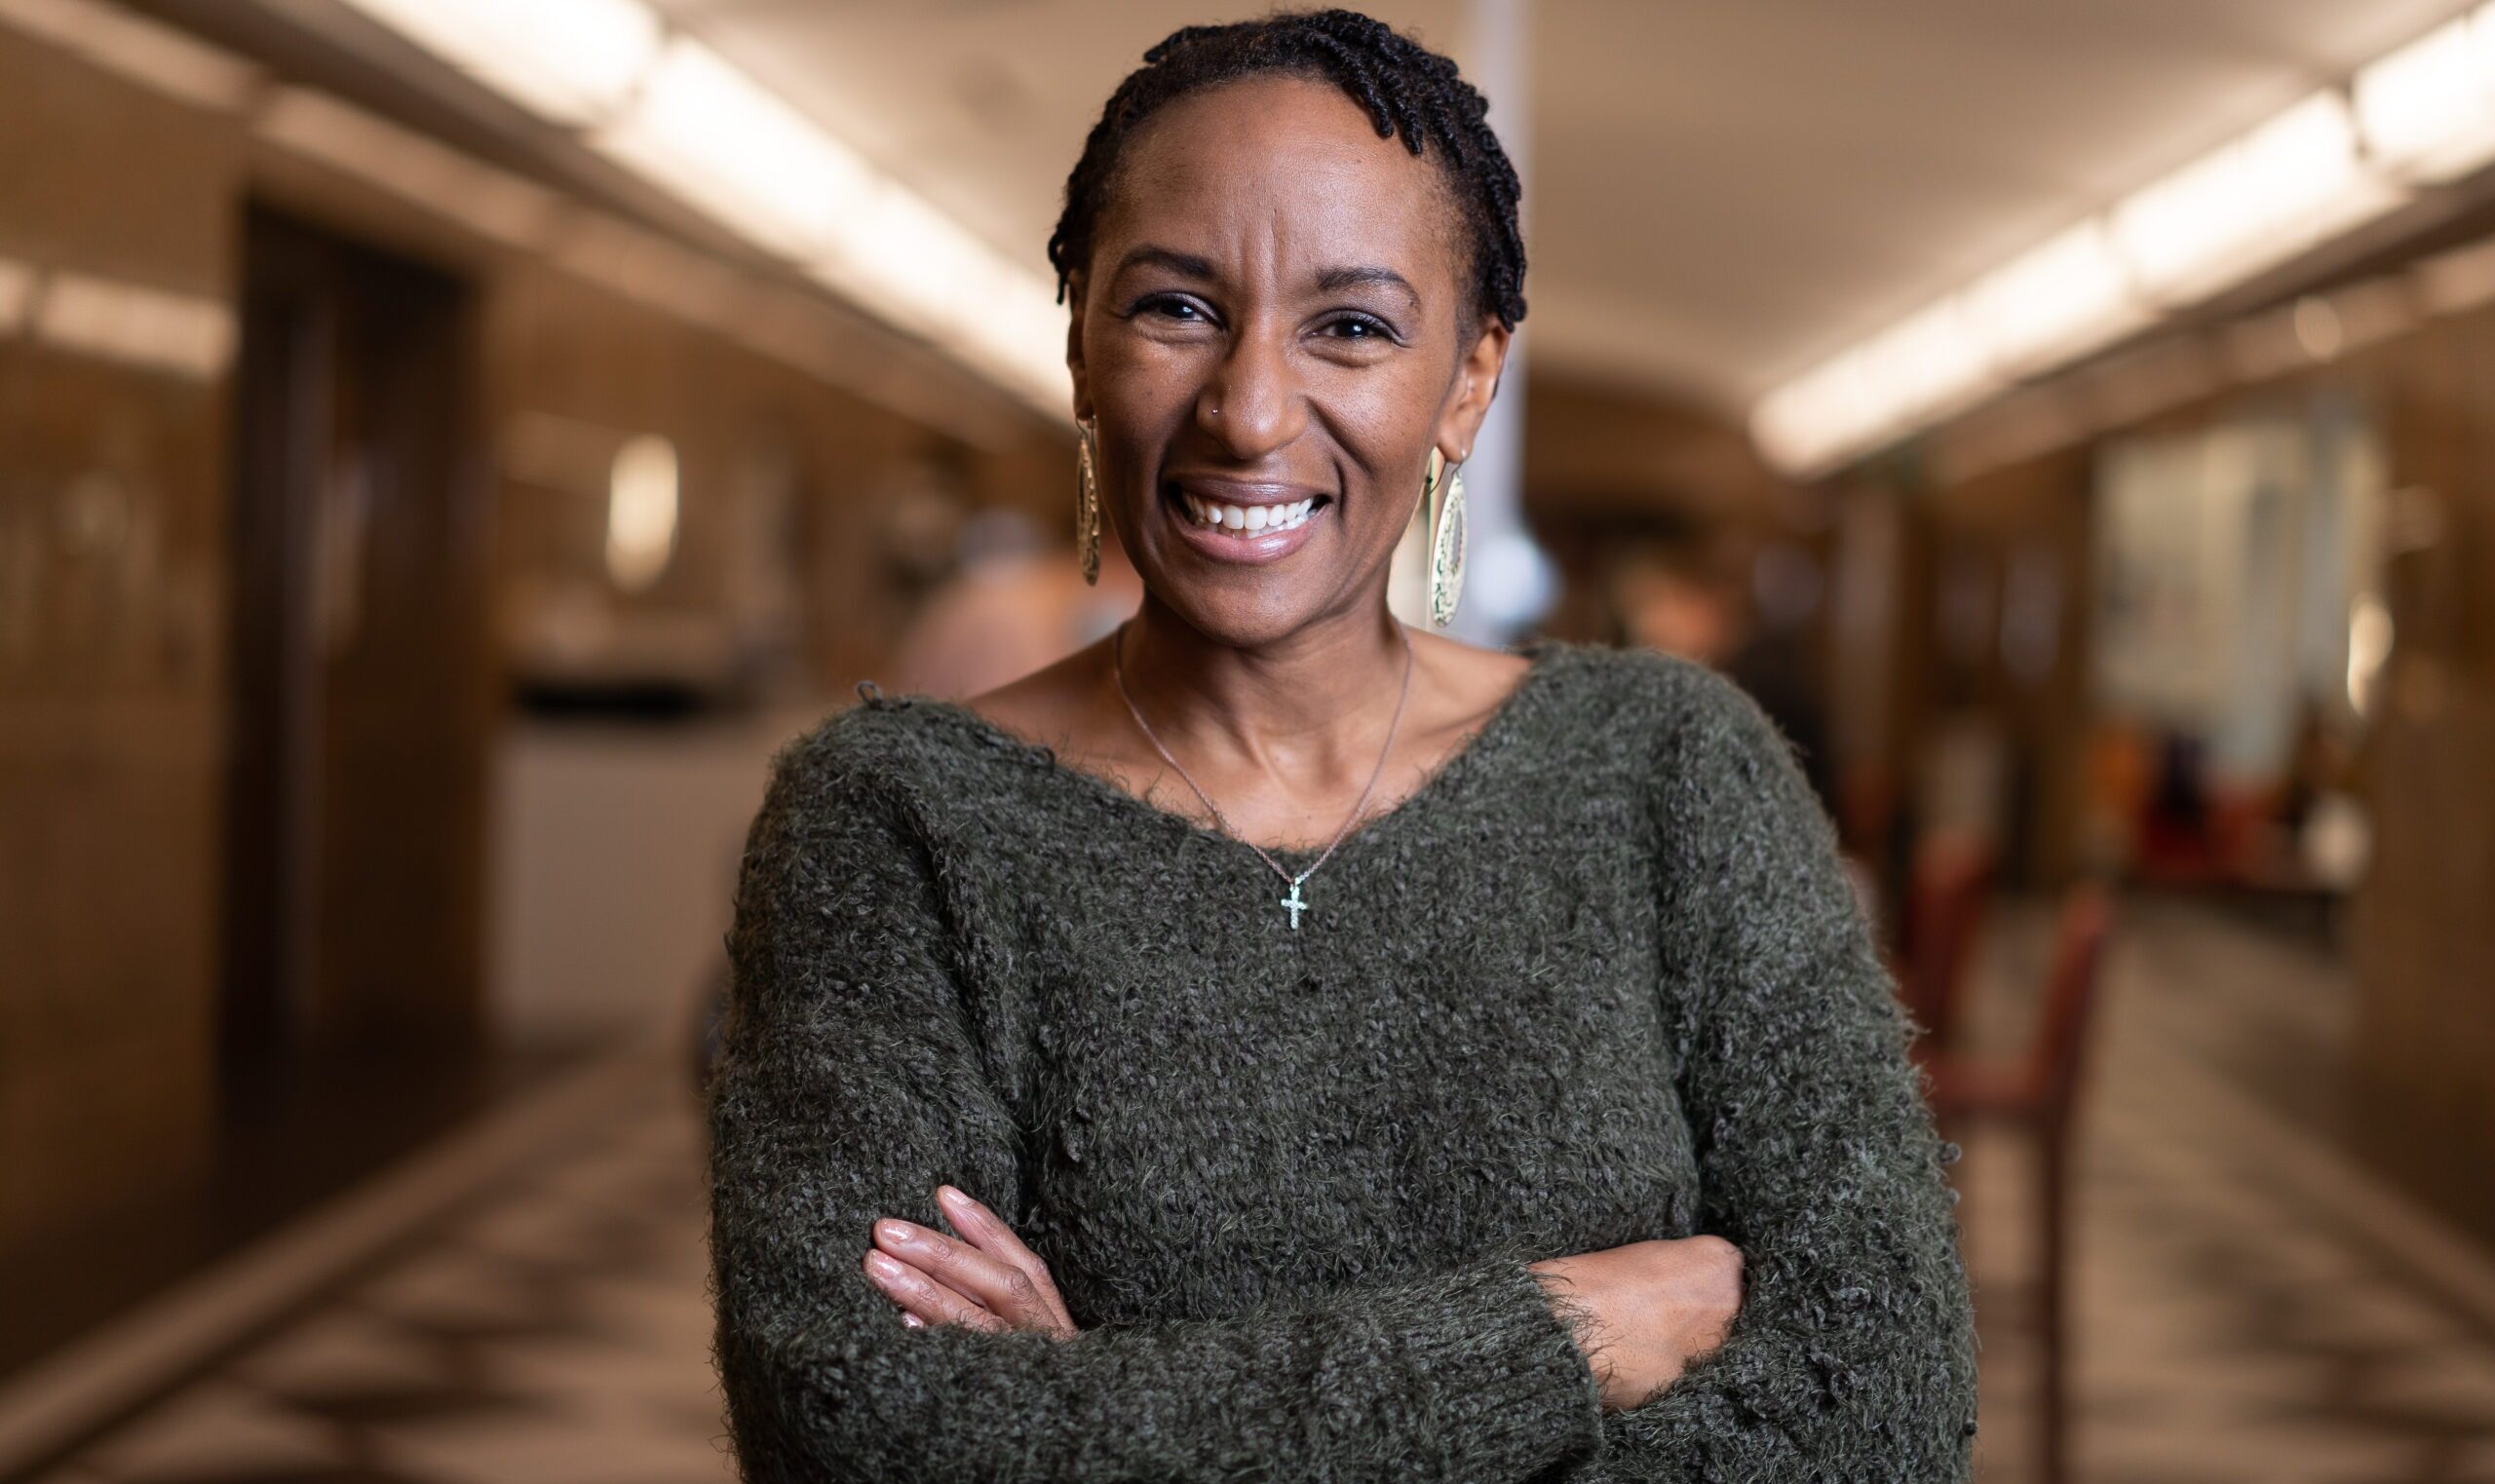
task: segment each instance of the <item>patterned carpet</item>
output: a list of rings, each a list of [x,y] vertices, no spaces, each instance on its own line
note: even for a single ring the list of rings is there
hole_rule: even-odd
[[[2375,1191],[2317,1127],[2301,1081],[2343,1016],[2346,992],[2328,959],[2203,912],[2166,907],[2130,916],[2099,1038],[2080,1198],[2077,1479],[2096,1484],[2495,1484],[2495,1260]],[[517,1182],[424,1245],[307,1313],[41,1479],[49,1484],[675,1484],[731,1478],[709,1363],[697,1132],[684,1098],[663,1084],[641,1085],[582,1147]],[[1978,1136],[1961,1169],[1986,1348],[1980,1465],[1987,1484],[2031,1480],[2026,1417],[2035,1365],[2025,1320],[2030,1251],[2020,1150]],[[2013,914],[1992,956],[1977,1035],[2015,1042],[2042,925]]]
[[[711,1374],[697,1134],[688,1104],[663,1084],[645,1084],[633,1102],[614,1111],[599,1137],[401,1262],[302,1318],[48,1476],[50,1484],[98,1480],[202,1484],[670,1484],[732,1478]]]
[[[2495,1484],[2495,1258],[2372,1183],[2322,1127],[2336,1101],[2330,1048],[2345,1031],[2350,990],[2329,957],[2196,908],[2135,903],[2126,909],[2093,1054],[2076,1204],[2073,1477],[2093,1484]],[[2025,1150],[1998,1136],[1974,1138],[1958,1174],[1985,1346],[1978,1459],[1982,1478],[2008,1484],[2034,1478],[2029,1422],[2036,1368],[2029,1319],[2033,1259]],[[2037,982],[2046,924],[2031,912],[2005,926],[1979,1010],[1978,1039],[2015,1044],[2025,1005],[2011,987]]]

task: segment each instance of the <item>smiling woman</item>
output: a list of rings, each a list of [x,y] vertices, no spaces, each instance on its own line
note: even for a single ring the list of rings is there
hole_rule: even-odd
[[[1937,1140],[1902,1050],[1903,1023],[1820,811],[1778,732],[1728,683],[1681,662],[1544,639],[1488,651],[1405,628],[1386,606],[1388,565],[1420,501],[1436,514],[1487,411],[1523,301],[1515,174],[1454,65],[1363,16],[1336,10],[1176,32],[1112,95],[1073,173],[1051,253],[1067,292],[1083,505],[1115,526],[1147,595],[1110,638],[966,704],[874,693],[784,749],[749,837],[736,902],[734,994],[710,1116],[718,1356],[740,1464],[749,1480],[1960,1480],[1973,1428],[1972,1328]]]
[[[1105,510],[1157,598],[1139,628],[1138,652],[1166,658],[1171,622],[1252,643],[1307,629],[1311,615],[1343,608],[1401,541],[1431,450],[1460,465],[1488,408],[1520,301],[1521,252],[1510,235],[1454,229],[1514,197],[1514,174],[1478,120],[1468,129],[1441,103],[1436,133],[1414,122],[1407,146],[1326,76],[1281,65],[1231,78],[1212,35],[1183,32],[1159,64],[1174,75],[1115,98],[1073,178],[1054,251],[1076,314],[1076,415],[1098,432]],[[1374,621],[1335,628],[1379,657]]]

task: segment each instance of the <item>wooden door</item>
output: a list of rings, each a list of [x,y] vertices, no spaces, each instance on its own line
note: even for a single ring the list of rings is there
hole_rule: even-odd
[[[480,1037],[485,752],[492,696],[486,647],[489,490],[475,451],[473,292],[459,278],[255,205],[245,229],[244,344],[236,396],[234,721],[228,841],[224,1041],[230,1084],[247,1084],[276,1064],[470,1047]]]

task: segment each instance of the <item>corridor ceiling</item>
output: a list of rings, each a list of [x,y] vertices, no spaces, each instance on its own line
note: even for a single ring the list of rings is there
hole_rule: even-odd
[[[1547,363],[1669,390],[1736,413],[1778,382],[2467,8],[2463,0],[1542,0],[1531,6],[1530,300],[1534,354]],[[1040,272],[1063,179],[1104,96],[1149,45],[1177,25],[1259,14],[1260,8],[1140,0],[658,0],[664,11],[1006,251]],[[1396,0],[1370,9],[1467,63],[1465,0]]]

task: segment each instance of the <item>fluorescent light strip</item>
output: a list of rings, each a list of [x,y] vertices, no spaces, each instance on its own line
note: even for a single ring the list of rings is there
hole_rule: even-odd
[[[2245,278],[2397,204],[2398,194],[2367,171],[2360,159],[2358,133],[2346,101],[2334,92],[2314,95],[2260,127],[2118,204],[2109,219],[2114,244],[2143,294],[2166,305],[2189,302]]]
[[[557,123],[581,127],[607,118],[627,103],[656,59],[664,32],[657,14],[639,0],[348,0],[349,4],[440,56],[494,91]]]
[[[2149,315],[2132,291],[2130,277],[2102,222],[2092,221],[2066,232],[1982,279],[1966,291],[1967,311],[1976,334],[1991,348],[1997,370],[2017,376],[2097,348],[2145,323]]]
[[[923,336],[1042,409],[1063,413],[1067,400],[1062,314],[1040,276],[1016,268],[953,220],[892,179],[706,47],[681,37],[672,43],[631,110],[596,137],[598,146],[773,250],[800,262],[815,279],[906,331]]]
[[[672,35],[642,0],[348,0],[493,89],[558,125],[583,129],[595,147],[884,321],[929,341],[1041,409],[1062,415],[1068,402],[1063,319],[1051,282],[1013,263],[711,49],[685,35]]]
[[[630,109],[595,136],[595,143],[779,255],[803,259],[820,253],[844,217],[864,208],[878,187],[877,177],[856,154],[708,48],[681,37],[670,44]]]
[[[2348,93],[2330,89],[2309,95],[2258,127],[2116,203],[2111,209],[1774,389],[1752,409],[1751,430],[1767,456],[1789,474],[1810,477],[1955,413],[2011,379],[2040,374],[2153,323],[2159,313],[2196,302],[2383,214],[2404,201],[2403,181],[2436,177],[2495,159],[2495,2],[2443,29],[2360,72]]]
[[[2369,152],[2388,170],[2412,180],[2437,181],[2461,175],[2495,158],[2495,15],[2484,10],[2451,22],[2360,71],[2352,86],[2356,117]]]

